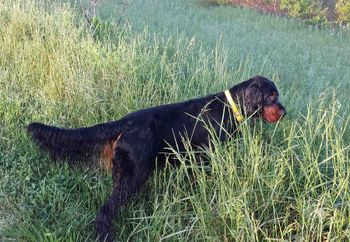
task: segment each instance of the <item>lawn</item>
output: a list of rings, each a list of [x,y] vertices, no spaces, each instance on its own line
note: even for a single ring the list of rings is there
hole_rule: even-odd
[[[195,166],[196,159],[189,147],[186,155],[176,153],[181,164],[177,169],[170,167],[156,171],[139,195],[121,211],[114,223],[118,241],[290,241],[345,241],[350,239],[349,145],[350,33],[349,29],[327,29],[308,26],[295,20],[261,14],[251,10],[224,6],[216,7],[210,6],[199,0],[172,0],[128,1],[126,6],[111,0],[103,0],[100,7],[99,28],[96,33],[89,29],[78,7],[58,1],[13,0],[0,2],[0,241],[94,241],[93,223],[96,212],[111,192],[111,175],[101,170],[90,169],[82,164],[72,167],[63,162],[55,162],[44,153],[39,151],[26,134],[26,125],[33,121],[68,127],[86,126],[117,119],[132,111],[161,104],[175,102],[220,91],[257,74],[265,76],[275,81],[281,93],[281,100],[288,112],[286,118],[275,126],[262,123],[242,127],[242,136],[223,144],[214,140],[215,146],[203,151],[211,165],[205,169]]]

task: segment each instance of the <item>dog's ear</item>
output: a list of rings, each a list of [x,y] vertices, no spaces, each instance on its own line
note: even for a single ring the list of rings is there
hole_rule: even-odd
[[[245,110],[247,116],[251,116],[261,108],[263,103],[263,94],[261,90],[261,88],[258,83],[253,82],[253,83],[248,86],[244,91],[243,98],[243,102]]]

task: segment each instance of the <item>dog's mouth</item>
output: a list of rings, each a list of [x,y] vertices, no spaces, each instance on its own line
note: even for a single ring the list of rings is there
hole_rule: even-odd
[[[273,105],[264,106],[263,109],[263,119],[267,122],[271,123],[275,123],[282,119],[286,114],[286,110],[285,109],[282,105],[278,104],[271,104]]]

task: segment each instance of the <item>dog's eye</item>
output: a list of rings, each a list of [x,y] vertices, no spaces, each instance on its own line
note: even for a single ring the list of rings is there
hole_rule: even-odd
[[[270,92],[266,98],[269,102],[276,101],[274,100],[278,99],[278,93],[276,91],[272,91],[271,94]]]

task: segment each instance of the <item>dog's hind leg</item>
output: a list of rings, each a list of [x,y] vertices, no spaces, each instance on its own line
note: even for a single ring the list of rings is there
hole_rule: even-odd
[[[120,207],[130,200],[133,195],[137,193],[142,186],[147,180],[154,169],[154,161],[156,154],[153,145],[154,141],[152,132],[147,133],[147,129],[135,134],[123,134],[115,146],[115,151],[113,159],[113,169],[112,167],[114,188],[110,197],[100,209],[97,214],[95,222],[97,237],[102,241],[113,241],[114,236],[111,227],[112,221],[115,217]]]

